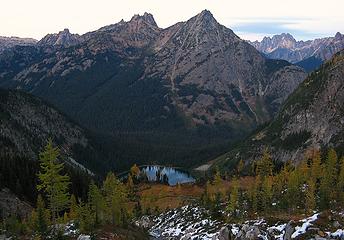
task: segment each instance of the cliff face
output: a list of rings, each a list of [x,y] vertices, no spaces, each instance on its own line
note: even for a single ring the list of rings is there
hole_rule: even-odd
[[[315,149],[334,147],[341,153],[342,152],[344,128],[344,81],[344,52],[341,51],[319,69],[311,74],[288,98],[274,121],[265,128],[253,135],[241,144],[241,146],[219,158],[219,163],[228,167],[237,161],[241,158],[248,162],[254,160],[261,155],[263,149],[269,149],[276,160],[283,161],[293,160],[295,162],[300,161],[308,151]]]

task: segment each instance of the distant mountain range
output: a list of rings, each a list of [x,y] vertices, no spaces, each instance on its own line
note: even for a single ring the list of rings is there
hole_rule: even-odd
[[[122,21],[82,35],[72,34],[66,29],[56,34],[49,34],[36,44],[29,46],[17,46],[6,50],[0,56],[0,88],[20,89],[40,97],[52,104],[83,126],[97,133],[121,138],[138,140],[151,145],[150,149],[158,150],[151,156],[146,157],[152,161],[185,162],[184,158],[189,158],[189,162],[195,164],[208,158],[222,147],[243,137],[257,126],[269,120],[275,115],[282,103],[306,76],[304,70],[285,61],[268,59],[230,30],[217,22],[209,11],[205,10],[187,21],[178,23],[165,29],[159,28],[151,14],[136,15],[128,22]],[[140,143],[135,151],[142,151]],[[174,150],[166,151],[167,147]]]
[[[265,59],[257,51],[227,28],[218,24],[209,11],[204,11],[186,22],[178,23],[166,29],[160,29],[156,24],[152,15],[146,13],[142,16],[136,15],[128,22],[123,21],[80,36],[71,33],[66,29],[56,34],[49,34],[41,40],[34,47],[16,48],[2,55],[0,61],[1,71],[0,86],[23,89],[48,100],[67,113],[90,128],[104,132],[115,131],[119,128],[136,129],[169,128],[173,117],[174,126],[181,113],[183,121],[178,124],[184,124],[186,118],[190,125],[207,125],[230,120],[232,124],[245,122],[249,125],[255,125],[263,122],[271,117],[280,104],[305,76],[303,70],[285,62]],[[282,92],[281,84],[287,84]],[[127,113],[129,105],[133,110]],[[127,118],[137,122],[127,122]]]
[[[37,42],[37,40],[29,38],[10,37],[6,37],[0,36],[0,54],[7,49],[11,48],[15,46],[26,46],[35,45]]]
[[[344,50],[338,53],[330,60],[325,63],[317,70],[310,74],[304,82],[289,96],[280,112],[275,119],[267,127],[258,130],[235,148],[218,159],[218,163],[227,169],[231,169],[240,159],[244,159],[248,163],[261,157],[263,151],[267,149],[271,152],[275,160],[284,162],[291,160],[297,163],[314,150],[320,150],[332,147],[336,149],[342,156],[344,143],[343,139],[344,133],[344,71]]]
[[[300,66],[304,68],[309,72],[316,69],[318,67],[326,60],[328,60],[336,53],[344,48],[344,35],[338,32],[334,37],[319,38],[319,39],[304,41],[296,41],[292,35],[287,33],[283,33],[279,35],[275,35],[272,37],[264,37],[262,41],[248,42],[251,44],[258,50],[263,53],[269,58],[274,59],[283,59]]]

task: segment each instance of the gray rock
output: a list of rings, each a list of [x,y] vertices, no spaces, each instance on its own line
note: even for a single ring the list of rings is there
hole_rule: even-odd
[[[293,221],[291,221],[286,225],[285,230],[285,232],[283,236],[283,240],[291,240],[291,237],[293,233],[295,230],[295,228],[291,225],[293,225]]]
[[[341,226],[341,225],[338,221],[334,221],[333,223],[333,227],[338,228],[342,227]]]
[[[229,231],[228,227],[222,227],[219,233],[218,239],[221,240],[229,240],[230,235],[230,231]]]
[[[78,240],[91,240],[91,236],[87,235],[82,235],[84,234],[80,235],[77,239]]]
[[[260,239],[261,232],[258,226],[253,226],[246,232],[245,236],[245,240],[255,240]]]
[[[179,239],[181,240],[190,240],[192,237],[193,236],[189,233],[186,234]]]

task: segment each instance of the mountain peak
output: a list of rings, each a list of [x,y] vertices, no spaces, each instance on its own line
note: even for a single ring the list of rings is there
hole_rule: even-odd
[[[80,42],[80,36],[77,34],[71,34],[68,28],[66,28],[54,34],[49,34],[47,35],[38,42],[39,45],[52,45],[52,46],[56,45],[60,45],[69,46],[77,44]]]
[[[293,42],[296,42],[295,38],[289,33],[282,33],[279,35],[274,35],[272,39],[282,39]]]
[[[156,22],[152,14],[145,12],[142,16],[138,14],[136,14],[131,18],[130,22],[138,22],[143,21],[150,24],[151,25],[156,26],[154,27],[158,27]]]
[[[198,26],[202,29],[206,29],[215,27],[219,25],[219,24],[212,14],[209,10],[203,10],[203,11],[192,18],[188,21],[190,21],[197,24],[192,27]]]
[[[213,15],[209,10],[206,9],[204,10],[196,16],[197,18],[198,19],[210,21],[214,21],[217,22]]]
[[[206,9],[204,9],[200,14],[200,15],[209,16],[213,17],[212,13],[208,10]]]
[[[65,30],[59,32],[59,35],[61,33],[70,34],[70,32],[68,28],[63,29]]]
[[[337,32],[335,36],[336,39],[340,39],[344,36],[339,32]]]

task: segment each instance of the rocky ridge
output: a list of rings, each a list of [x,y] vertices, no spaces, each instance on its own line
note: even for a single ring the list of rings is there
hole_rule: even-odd
[[[237,163],[240,159],[244,159],[248,164],[261,156],[264,149],[268,149],[271,153],[276,161],[286,161],[291,160],[297,163],[309,154],[315,149],[319,149],[334,147],[342,154],[341,148],[343,145],[344,124],[343,113],[344,91],[343,85],[344,73],[344,51],[340,51],[330,60],[324,64],[316,71],[309,75],[307,79],[289,96],[278,115],[268,126],[257,131],[235,149],[217,159],[219,164],[229,168]]]
[[[36,44],[37,42],[37,40],[30,38],[9,37],[4,37],[0,36],[0,54],[4,52],[7,49],[13,48],[15,46],[31,46]]]
[[[279,35],[275,35],[272,37],[264,37],[262,41],[258,41],[250,42],[256,49],[265,54],[267,57],[275,59],[283,59],[293,63],[299,62],[311,57],[314,57],[323,61],[328,60],[337,52],[344,49],[344,35],[338,32],[334,37],[319,38],[319,39],[304,41],[296,41],[294,37],[288,33],[283,33]]]

